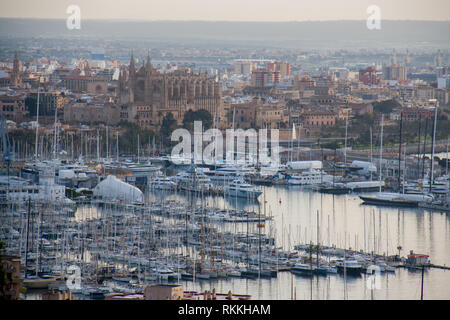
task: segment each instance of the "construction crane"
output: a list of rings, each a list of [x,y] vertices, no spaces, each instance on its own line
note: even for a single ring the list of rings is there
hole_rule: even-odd
[[[11,160],[12,162],[14,159],[14,154],[13,149],[8,137],[6,124],[5,119],[3,114],[2,113],[1,122],[0,132],[2,143],[2,163],[1,172],[5,171],[3,170],[6,165],[8,177],[9,176]]]

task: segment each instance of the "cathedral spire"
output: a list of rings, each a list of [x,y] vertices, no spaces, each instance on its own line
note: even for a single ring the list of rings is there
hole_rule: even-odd
[[[134,57],[133,52],[132,50],[131,54],[130,65],[129,70],[130,74],[131,75],[129,76],[134,78],[136,70]]]
[[[125,80],[124,82],[125,78],[123,72],[123,70],[119,69],[119,75],[118,79],[119,85],[119,90],[120,92],[124,90],[125,86]]]
[[[20,62],[18,58],[18,54],[16,50],[13,62],[13,67],[11,75],[11,84],[15,87],[20,86],[21,82],[20,71]]]
[[[149,50],[148,52],[146,66],[147,69],[150,70],[152,66],[151,63],[150,54]]]

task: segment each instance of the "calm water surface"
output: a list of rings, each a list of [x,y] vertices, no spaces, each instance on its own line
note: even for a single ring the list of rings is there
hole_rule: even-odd
[[[321,194],[301,187],[274,186],[260,188],[265,190],[266,214],[273,216],[273,223],[266,224],[265,232],[275,237],[278,246],[293,250],[294,245],[300,243],[319,242],[325,245],[333,245],[381,254],[386,253],[390,255],[398,253],[397,247],[402,246],[401,255],[406,256],[410,250],[430,255],[431,263],[442,265],[450,265],[450,215],[418,208],[398,208],[363,205],[357,194],[341,195]],[[394,273],[385,273],[380,276],[379,289],[370,290],[366,284],[367,279],[365,275],[357,278],[348,276],[346,286],[342,276],[332,275],[309,278],[292,275],[288,272],[279,272],[278,278],[253,280],[247,279],[236,279],[211,281],[184,282],[186,289],[203,291],[215,288],[220,292],[231,290],[236,293],[249,294],[256,299],[291,299],[292,291],[297,299],[420,299],[421,273],[401,268]],[[450,299],[450,271],[431,269],[424,272],[424,299]],[[264,212],[264,194],[259,199],[259,203],[249,203],[240,199],[213,197],[206,198],[207,205],[223,208],[238,208]],[[149,193],[149,199],[163,201],[170,199],[188,201],[184,195]],[[246,224],[238,225],[238,231],[246,233]]]

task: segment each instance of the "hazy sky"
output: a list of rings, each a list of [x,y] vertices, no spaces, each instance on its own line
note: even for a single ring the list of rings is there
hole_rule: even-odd
[[[450,20],[450,0],[0,0],[0,17],[41,18],[50,18],[63,19],[67,18],[66,9],[71,4],[78,5],[81,10],[81,19],[114,19],[147,20],[199,20],[244,21],[291,21],[344,20],[365,20],[369,16],[366,12],[368,6],[373,4],[379,6],[381,10],[381,18],[389,20]]]

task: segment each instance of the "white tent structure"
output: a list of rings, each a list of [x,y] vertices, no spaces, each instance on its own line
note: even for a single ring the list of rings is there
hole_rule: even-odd
[[[119,179],[112,175],[109,175],[106,179],[99,183],[93,190],[93,195],[97,197],[101,197],[103,199],[119,200],[127,202],[143,202],[144,198],[142,191],[135,187]]]
[[[318,161],[316,160],[314,161],[291,161],[286,163],[286,168],[289,170],[308,170],[315,169],[319,170],[322,169],[322,161]]]

